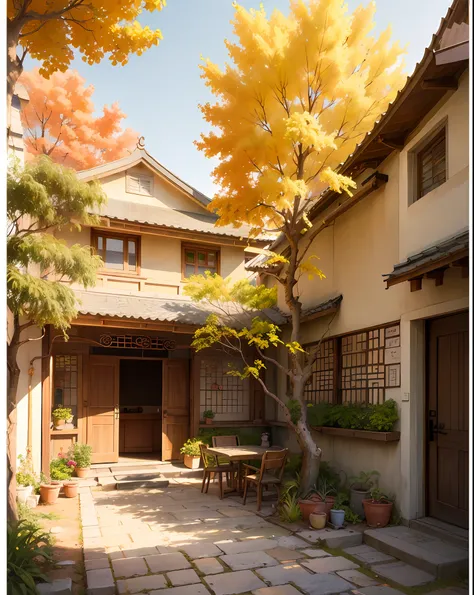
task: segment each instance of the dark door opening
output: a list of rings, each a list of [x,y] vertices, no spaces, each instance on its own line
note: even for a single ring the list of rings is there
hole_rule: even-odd
[[[159,360],[120,359],[119,402],[120,406],[119,453],[155,453],[157,458],[161,458],[162,426],[162,406],[163,362]]]
[[[429,516],[468,529],[469,443],[469,362],[468,312],[430,320],[427,324],[427,426],[426,430],[427,442],[427,507]]]

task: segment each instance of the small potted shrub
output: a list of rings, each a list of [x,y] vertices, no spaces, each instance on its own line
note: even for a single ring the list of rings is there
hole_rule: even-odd
[[[205,424],[210,425],[212,425],[212,422],[215,416],[215,413],[211,410],[207,410],[203,412],[203,418],[205,422]]]
[[[331,522],[334,527],[338,528],[344,526],[345,516],[345,511],[343,507],[347,500],[347,498],[344,493],[340,493],[336,496],[333,508],[331,508],[330,513]]]
[[[350,478],[350,509],[363,520],[365,519],[364,507],[363,507],[362,501],[369,498],[371,489],[378,484],[379,471],[369,471],[367,472],[360,472],[358,476]]]
[[[52,412],[53,424],[55,429],[61,430],[65,423],[71,423],[73,419],[72,409],[63,407],[59,404]]]
[[[200,452],[200,447],[201,441],[196,438],[189,438],[185,443],[180,450],[181,454],[184,454],[184,464],[187,468],[194,469],[199,468],[201,455]]]
[[[322,478],[318,483],[318,488],[313,495],[312,499],[320,503],[325,504],[321,512],[326,512],[328,518],[331,510],[334,504],[336,491],[331,483],[329,483],[326,479]]]
[[[306,521],[310,520],[310,515],[313,513],[323,513],[328,514],[327,507],[328,504],[326,499],[333,490],[324,482],[322,482],[319,490],[314,487],[299,501],[299,503],[303,519]]]
[[[61,452],[58,454],[58,458],[51,460],[50,465],[50,476],[51,480],[56,481],[61,483],[66,480],[69,480],[74,472],[75,466],[75,461],[70,460],[68,456]]]
[[[299,521],[301,518],[301,510],[299,506],[297,488],[292,481],[285,485],[278,503],[278,509],[280,520],[286,523],[293,523]]]
[[[25,458],[22,454],[18,456],[19,463],[18,470],[16,474],[17,488],[17,498],[19,502],[26,503],[33,494],[38,483],[37,477],[34,472],[33,465],[31,459],[28,455]]]
[[[393,499],[383,493],[377,488],[372,488],[370,494],[370,498],[363,500],[363,505],[368,526],[374,528],[381,528],[388,525],[392,514],[393,506]]]
[[[92,454],[92,447],[89,445],[76,442],[77,443],[72,444],[68,452],[68,456],[75,462],[75,468],[76,476],[80,478],[86,478],[91,464]]]

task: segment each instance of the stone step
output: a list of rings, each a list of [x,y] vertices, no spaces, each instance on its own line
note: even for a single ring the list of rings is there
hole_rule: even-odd
[[[468,530],[457,527],[430,517],[425,517],[420,519],[414,520],[409,522],[409,527],[413,529],[439,538],[458,547],[465,549],[469,549],[469,534]]]
[[[141,474],[119,475],[114,476],[116,483],[116,489],[120,490],[129,489],[149,488],[150,489],[168,487],[169,483],[169,480],[165,478],[160,474],[155,473],[153,474]]]
[[[466,573],[468,568],[468,562],[469,554],[467,550],[453,545],[437,537],[426,534],[404,526],[397,526],[378,529],[367,529],[364,533],[364,542],[369,545],[410,565],[425,571],[441,579],[453,578]]]

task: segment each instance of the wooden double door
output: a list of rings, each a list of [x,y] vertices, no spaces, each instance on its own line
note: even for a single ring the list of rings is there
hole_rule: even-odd
[[[92,463],[112,463],[118,461],[119,451],[119,387],[120,357],[91,355],[86,365],[87,388],[83,404],[83,413],[86,424],[86,442],[92,446]],[[189,362],[185,360],[163,360],[162,423],[162,460],[173,460],[181,458],[180,448],[189,436],[190,403],[189,398]],[[137,392],[141,390],[139,380],[137,379]]]
[[[468,529],[469,451],[469,323],[468,311],[459,314],[428,320],[427,325],[427,425],[426,429],[427,447],[427,508],[428,515],[438,519]]]

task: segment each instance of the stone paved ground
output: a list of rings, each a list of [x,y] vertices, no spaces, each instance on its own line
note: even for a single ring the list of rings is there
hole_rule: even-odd
[[[244,507],[238,497],[217,498],[215,487],[207,494],[200,494],[200,481],[189,479],[171,480],[168,488],[149,490],[119,491],[84,491],[81,497],[85,563],[89,592],[95,595],[149,593],[158,595],[223,595],[252,594],[259,595],[326,595],[355,592],[365,595],[402,595],[390,574],[395,574],[398,583],[408,586],[428,583],[434,578],[411,567],[397,566],[392,573],[389,564],[400,564],[397,560],[380,554],[367,546],[360,546],[360,536],[348,533],[346,546],[352,559],[341,555],[332,555],[317,545],[320,535],[313,531],[299,529],[296,533],[270,522],[255,512],[255,501]],[[369,567],[376,573],[376,563],[384,566],[379,578],[367,575],[364,570]],[[441,595],[454,595],[454,590],[445,591]],[[267,506],[262,513],[268,515],[272,510]],[[459,590],[455,595],[467,595],[467,591]]]

